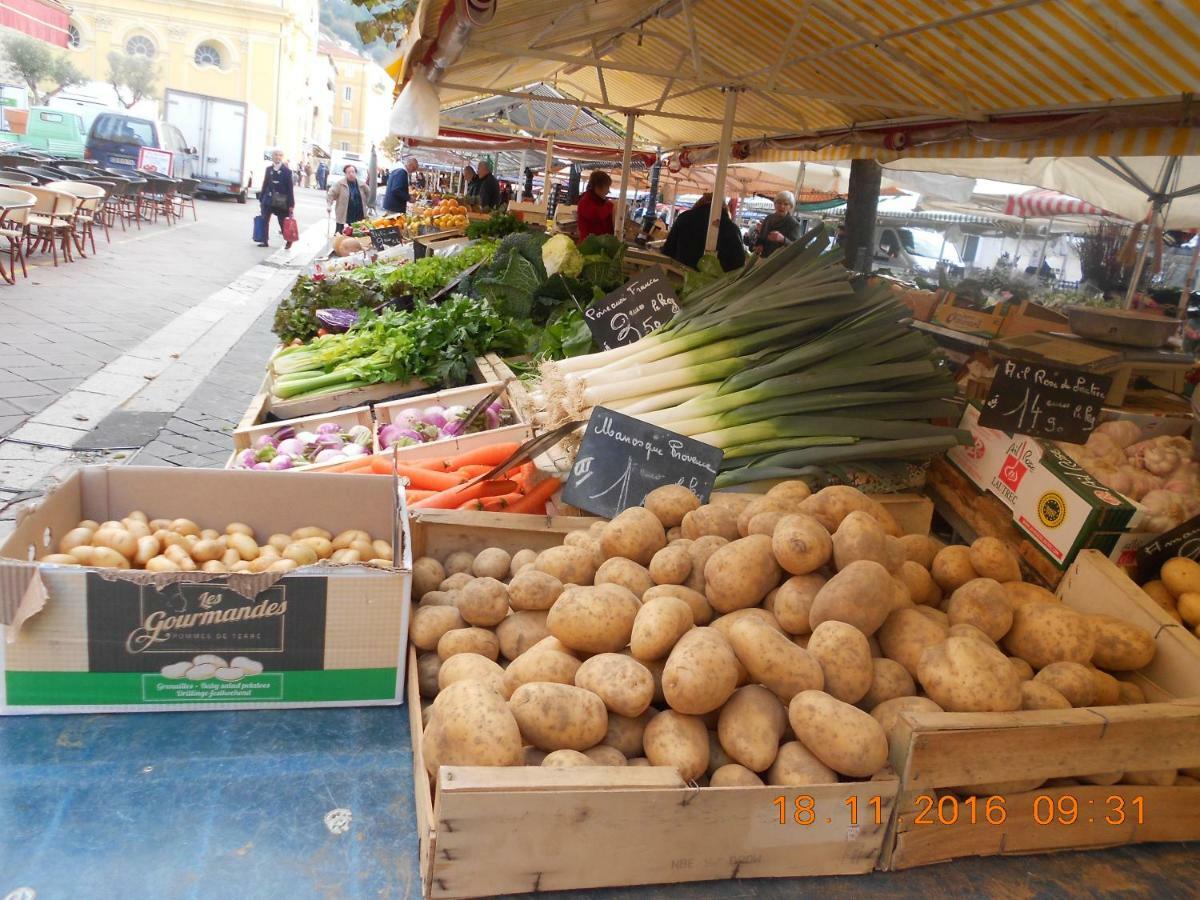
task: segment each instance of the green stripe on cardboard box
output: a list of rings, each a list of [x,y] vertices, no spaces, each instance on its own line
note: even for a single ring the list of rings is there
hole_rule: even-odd
[[[194,682],[178,679],[167,679],[156,673],[114,673],[11,671],[6,673],[7,702],[11,706],[103,706],[178,703],[239,703],[290,702],[299,703],[394,699],[396,695],[397,668],[357,669],[273,672],[246,677],[236,682],[225,682],[212,679]]]

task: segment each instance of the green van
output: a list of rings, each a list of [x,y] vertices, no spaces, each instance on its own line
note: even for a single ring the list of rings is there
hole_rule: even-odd
[[[24,109],[8,106],[0,106],[0,141],[10,141],[62,157],[84,159],[86,135],[81,117],[76,113],[66,110],[35,106]]]

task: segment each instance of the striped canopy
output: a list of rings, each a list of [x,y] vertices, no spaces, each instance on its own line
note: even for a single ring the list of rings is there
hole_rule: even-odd
[[[1004,211],[1006,215],[1015,216],[1023,218],[1050,217],[1066,215],[1084,215],[1101,216],[1106,214],[1104,210],[1084,201],[1058,192],[1046,190],[1033,190],[1017,195],[1009,195],[1006,201]]]

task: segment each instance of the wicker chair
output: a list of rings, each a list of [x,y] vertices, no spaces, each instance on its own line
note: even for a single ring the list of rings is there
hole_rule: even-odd
[[[15,284],[16,265],[19,261],[24,276],[28,277],[23,249],[26,233],[26,223],[29,210],[35,206],[37,197],[25,190],[0,186],[0,239],[7,239],[9,264],[7,271],[0,263],[0,276],[10,284]]]
[[[80,201],[75,211],[73,237],[75,245],[81,256],[86,257],[85,248],[89,242],[93,253],[97,252],[94,237],[94,221],[101,216],[101,210],[108,193],[105,189],[99,186],[78,181],[51,182],[46,188],[60,191],[75,197]],[[101,224],[106,230],[106,240],[108,240],[107,227],[101,217]]]
[[[57,268],[60,245],[65,261],[73,261],[71,250],[75,228],[75,216],[81,200],[73,195],[41,186],[28,186],[25,190],[36,198],[36,205],[28,211],[26,234],[26,256],[36,250],[52,252],[54,264]]]

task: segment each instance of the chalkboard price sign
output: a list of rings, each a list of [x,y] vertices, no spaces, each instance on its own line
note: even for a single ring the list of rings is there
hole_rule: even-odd
[[[382,228],[368,229],[369,236],[375,249],[382,250],[388,247],[399,245],[402,241],[402,234],[401,229],[397,226],[388,226]]]
[[[1024,361],[1002,358],[981,412],[979,423],[983,427],[1071,443],[1083,443],[1098,423],[1098,417],[1112,383],[1111,377],[1075,369],[1051,367]]]
[[[564,502],[609,519],[628,507],[641,505],[649,491],[666,484],[682,484],[706,502],[724,456],[722,451],[709,445],[651,425],[603,407],[593,410],[563,494]]]
[[[1200,560],[1200,516],[1196,516],[1140,547],[1137,552],[1136,561],[1140,584],[1158,578],[1162,565],[1170,559],[1179,556]]]
[[[661,267],[652,267],[595,303],[584,311],[585,319],[596,343],[605,350],[635,342],[672,318],[679,309],[677,299]]]

